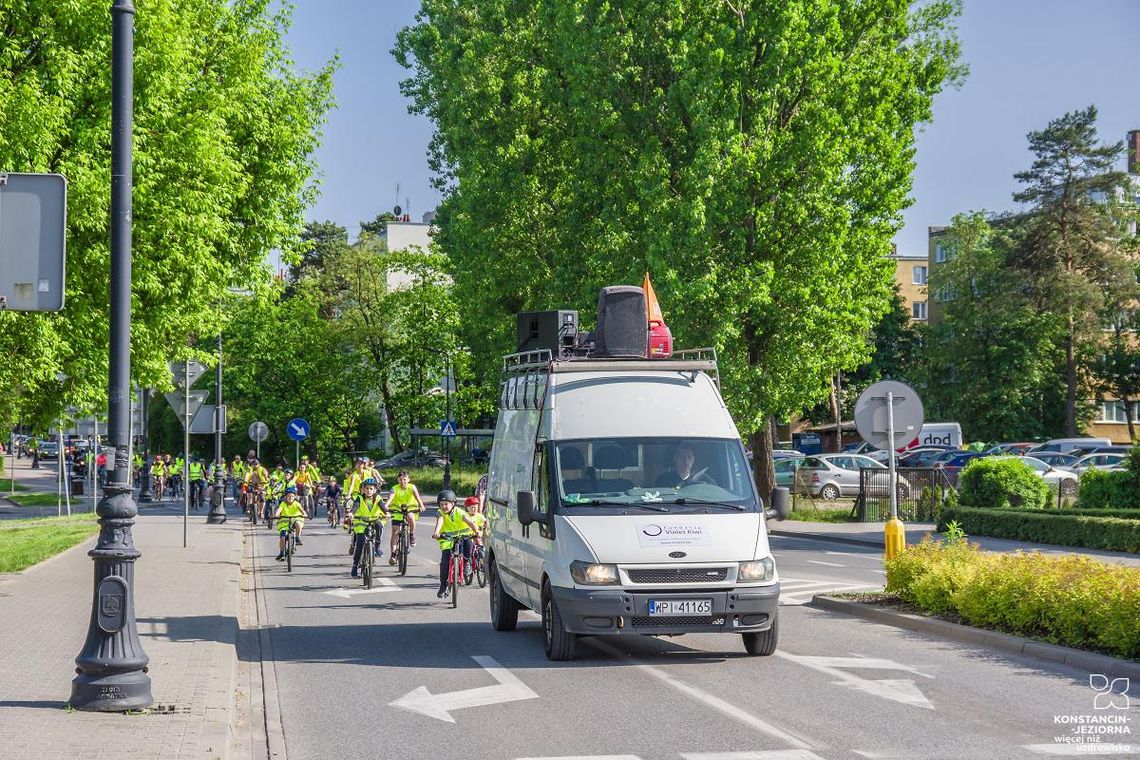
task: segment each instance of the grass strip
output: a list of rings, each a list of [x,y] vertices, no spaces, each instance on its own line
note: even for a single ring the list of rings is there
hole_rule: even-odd
[[[98,528],[97,517],[94,513],[69,516],[0,521],[0,573],[18,572],[25,569],[78,544],[94,534]]]
[[[63,498],[52,492],[35,492],[31,493],[18,493],[5,497],[22,507],[31,507],[56,506],[58,501]],[[73,510],[77,501],[77,497],[72,497],[71,501]],[[65,504],[67,500],[63,500]]]
[[[787,520],[826,523],[840,523],[855,522],[851,517],[851,509],[801,509],[793,510],[789,515]]]
[[[7,495],[12,489],[11,478],[0,478],[0,495]],[[15,492],[28,491],[28,487],[20,485],[18,481],[15,486]]]

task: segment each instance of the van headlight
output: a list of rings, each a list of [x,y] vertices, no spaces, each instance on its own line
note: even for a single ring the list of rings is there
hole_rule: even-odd
[[[571,575],[576,583],[583,585],[613,585],[619,583],[617,564],[603,564],[591,563],[575,560],[570,565]]]
[[[768,557],[758,560],[739,563],[737,579],[740,581],[768,581],[774,579],[775,569],[775,565],[773,559]]]

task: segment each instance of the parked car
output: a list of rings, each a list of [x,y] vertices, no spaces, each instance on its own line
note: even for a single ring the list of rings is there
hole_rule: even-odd
[[[783,457],[776,459],[774,464],[775,470],[776,485],[791,488],[794,484],[796,471],[802,464],[806,457],[802,455],[797,457]]]
[[[951,484],[956,484],[960,472],[966,465],[970,461],[988,456],[985,452],[965,451],[958,451],[946,458],[940,459],[937,465],[942,469]]]
[[[899,467],[931,467],[934,460],[939,457],[944,455],[949,449],[939,446],[930,446],[928,447],[921,447],[908,451],[905,455],[901,455],[897,462]]]
[[[1119,445],[1115,444],[1107,446],[1094,446],[1087,448],[1083,448],[1069,452],[1079,457],[1092,454],[1103,454],[1112,453],[1129,454],[1133,447],[1128,445]]]
[[[784,459],[801,459],[805,456],[802,452],[792,449],[777,449],[772,452],[773,459],[778,461]]]
[[[375,467],[380,470],[400,468],[421,467],[427,466],[436,467],[444,467],[449,460],[441,453],[425,449],[413,450],[409,449],[394,455],[389,458],[376,462]]]
[[[1040,477],[1053,489],[1059,490],[1062,495],[1070,496],[1077,494],[1078,484],[1078,476],[1073,472],[1051,466],[1036,457],[1029,455],[1016,458],[1032,468],[1036,474]]]
[[[1103,469],[1123,466],[1129,455],[1122,453],[1093,453],[1081,457],[1074,463],[1064,468],[1072,471],[1079,475],[1088,469],[1093,467]]]
[[[39,458],[44,459],[42,458],[54,459],[59,457],[59,442],[52,440],[48,441],[41,441],[38,446]]]
[[[1088,449],[1112,445],[1112,441],[1106,438],[1082,437],[1062,438],[1052,439],[1031,449],[1027,453],[1032,455],[1038,452],[1051,451],[1057,451],[1063,453],[1071,453],[1074,449],[1083,448]]]
[[[1029,442],[1006,442],[993,445],[985,453],[992,455],[1022,455],[1039,444]]]
[[[1056,452],[1040,452],[1032,456],[1051,466],[1063,469],[1070,469],[1080,458],[1072,454]]]
[[[871,482],[873,492],[888,493],[888,467],[868,456],[844,454],[829,454],[810,457],[806,457],[800,467],[797,485],[806,490],[813,496],[826,500],[833,500],[842,496],[856,496],[860,489],[860,470],[871,469],[877,471]],[[904,478],[899,477],[899,494],[904,497],[909,493],[910,485]]]

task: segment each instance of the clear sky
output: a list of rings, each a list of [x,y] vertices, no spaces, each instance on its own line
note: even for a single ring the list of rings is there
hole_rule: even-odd
[[[1140,0],[966,0],[959,32],[970,74],[962,88],[943,93],[935,102],[935,119],[919,134],[912,206],[905,212],[905,226],[895,239],[902,252],[925,253],[927,226],[946,224],[955,213],[976,209],[1001,210],[1013,208],[1014,173],[1031,163],[1024,135],[1066,112],[1092,104],[1098,106],[1101,138],[1119,142],[1128,130],[1140,128]],[[287,38],[300,68],[315,68],[339,52],[342,63],[334,81],[337,110],[330,115],[322,147],[316,155],[322,179],[321,197],[307,215],[313,219],[332,219],[357,234],[357,223],[399,203],[417,221],[441,199],[431,186],[425,151],[433,129],[426,118],[409,115],[397,82],[407,74],[390,55],[398,29],[413,22],[419,0],[295,0],[294,26]]]

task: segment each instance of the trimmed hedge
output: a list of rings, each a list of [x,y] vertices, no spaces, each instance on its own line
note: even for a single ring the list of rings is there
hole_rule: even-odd
[[[928,540],[887,561],[887,590],[932,613],[957,615],[968,624],[1041,639],[1067,646],[1105,651],[1126,658],[1140,660],[1140,568],[1100,562],[1088,557],[1072,556],[1051,557],[1037,553],[1002,554],[983,552],[964,541],[942,544]]]
[[[1089,468],[1080,476],[1080,487],[1079,506],[1090,509],[1140,509],[1140,485],[1131,471],[1107,471],[1095,468]]]
[[[982,509],[961,506],[943,509],[939,521],[939,530],[943,531],[948,523],[955,520],[967,534],[1031,542],[1114,551],[1140,553],[1140,519],[1131,519],[1088,514],[1088,510],[1068,510]]]
[[[1048,486],[1028,465],[1016,458],[997,458],[986,457],[970,460],[960,474],[959,483],[959,501],[962,505],[983,508],[1003,508],[1018,507],[1034,509],[1044,508],[1049,501],[1050,493]]]

